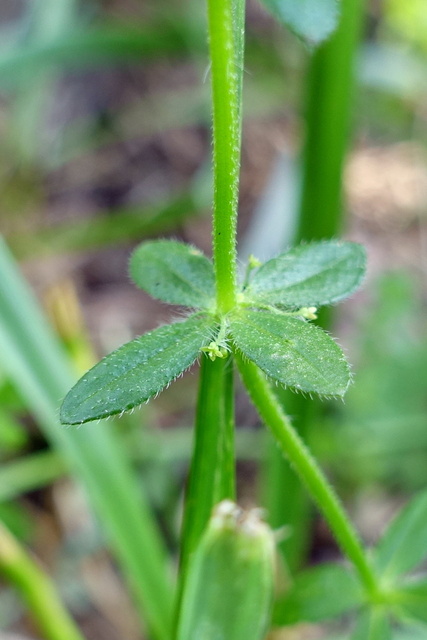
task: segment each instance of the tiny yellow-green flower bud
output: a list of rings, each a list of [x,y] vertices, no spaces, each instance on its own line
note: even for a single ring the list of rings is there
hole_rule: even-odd
[[[317,313],[316,315],[317,309],[314,305],[309,307],[304,307],[300,309],[299,308],[298,315],[299,315],[309,320],[313,320],[318,318]]]
[[[248,264],[251,270],[252,269],[257,268],[261,266],[262,266],[262,262],[252,254],[251,254],[248,259]]]
[[[212,341],[208,346],[201,348],[201,351],[206,353],[213,362],[216,358],[225,358],[227,355],[227,350],[216,342]]]

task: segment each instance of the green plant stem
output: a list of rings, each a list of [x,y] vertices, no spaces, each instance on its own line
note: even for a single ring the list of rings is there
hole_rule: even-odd
[[[235,446],[235,430],[234,407],[234,375],[233,360],[231,356],[224,362],[223,381],[222,389],[223,397],[223,418],[222,427],[220,432],[219,451],[219,464],[217,484],[217,492],[220,500],[227,498],[235,499],[236,489],[235,466],[236,453]]]
[[[342,13],[338,29],[331,38],[314,53],[309,65],[306,104],[306,114],[307,132],[303,160],[302,194],[300,206],[299,227],[295,241],[321,239],[330,237],[340,232],[342,220],[342,171],[349,138],[350,120],[353,105],[354,67],[366,0],[345,0],[341,3]]]
[[[233,0],[208,0],[208,25],[211,63],[213,115],[214,214],[213,219],[213,253],[216,278],[218,311],[226,314],[236,303],[236,234],[240,156],[241,109],[240,109],[243,48],[241,37],[236,39],[235,34],[243,31],[243,24],[238,24],[243,18],[244,11],[233,12]]]
[[[213,251],[217,297],[217,310],[221,316],[236,305],[236,234],[240,157],[241,117],[241,94],[243,66],[244,0],[208,0],[208,26],[212,81],[214,198],[213,209]],[[196,420],[195,441],[186,498],[181,555],[181,564],[178,591],[178,616],[190,557],[196,546],[211,514],[213,506],[224,498],[233,498],[235,491],[235,470],[233,400],[233,383],[230,357],[210,361],[206,357],[202,359]]]
[[[251,398],[261,417],[272,433],[275,439],[301,479],[305,484],[314,500],[327,521],[342,550],[353,564],[366,590],[371,597],[377,596],[378,588],[376,577],[367,559],[357,534],[350,523],[336,494],[307,448],[283,411],[279,403],[263,373],[252,363],[243,359],[237,351],[235,355],[241,376]]]
[[[21,593],[37,623],[39,628],[46,640],[84,640],[82,636],[60,601],[56,593],[55,587],[47,576],[38,566],[16,540],[4,525],[0,524],[0,570]]]
[[[175,634],[178,628],[184,590],[191,557],[197,546],[210,517],[214,506],[225,498],[235,499],[234,399],[232,358],[211,360],[206,356],[202,356],[200,371],[199,386],[193,451],[186,495],[182,536],[180,566],[175,613]]]
[[[342,173],[349,141],[350,123],[353,105],[355,59],[360,38],[362,21],[366,0],[344,0],[341,4],[342,14],[338,28],[328,41],[319,47],[310,58],[308,67],[305,106],[306,138],[304,147],[302,167],[302,189],[297,228],[294,243],[330,238],[339,234],[343,226],[344,212],[342,200]],[[265,502],[272,527],[289,526],[294,534],[279,544],[291,572],[299,569],[305,560],[310,540],[310,524],[311,510],[303,488],[292,469],[272,441],[268,451],[267,462],[264,468]],[[304,440],[309,442],[311,429],[319,426],[323,418],[324,404],[317,399],[306,398],[283,389],[278,389],[277,394],[282,404],[295,419],[293,423]],[[322,308],[319,315],[318,324],[324,328],[331,327],[332,308]],[[282,486],[288,487],[286,493],[281,490]]]
[[[201,365],[193,452],[186,496],[181,555],[181,575],[185,576],[189,557],[196,547],[214,506],[224,498],[234,498],[235,489],[234,472],[234,434],[232,369],[230,358],[212,361],[203,355]]]
[[[270,434],[268,434],[267,451],[262,467],[261,487],[262,491],[262,503],[266,509],[270,526],[274,529],[285,527],[291,531],[291,535],[278,542],[278,549],[283,555],[287,568],[293,576],[304,564],[310,542],[312,508],[307,494],[298,477]],[[305,441],[310,428],[316,420],[318,407],[316,401],[282,388],[277,388],[274,392],[282,407],[286,407],[295,429]]]

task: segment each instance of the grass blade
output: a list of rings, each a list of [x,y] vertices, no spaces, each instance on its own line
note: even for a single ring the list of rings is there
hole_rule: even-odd
[[[69,616],[58,597],[54,586],[50,580],[14,538],[10,532],[0,522],[0,570],[18,589],[29,607],[36,621],[46,640],[83,640],[83,636],[79,632],[73,621]]]
[[[0,84],[9,89],[27,82],[37,73],[53,65],[67,67],[72,69],[98,66],[102,64],[139,59],[156,55],[178,53],[186,49],[184,28],[182,24],[178,26],[169,23],[146,28],[102,26],[84,30],[75,30],[50,42],[41,44],[29,44],[24,47],[15,47],[0,53]]]
[[[142,615],[158,640],[169,640],[172,611],[172,595],[167,573],[165,552],[151,513],[134,479],[119,442],[108,424],[102,423],[78,430],[61,428],[58,421],[59,402],[74,381],[74,377],[61,350],[30,292],[20,275],[4,243],[0,242],[0,347],[3,356],[3,366],[17,387],[48,440],[60,451],[86,489],[93,506],[104,525],[108,537],[131,587]]]

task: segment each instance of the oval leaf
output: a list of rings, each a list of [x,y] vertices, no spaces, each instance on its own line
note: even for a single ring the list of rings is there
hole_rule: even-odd
[[[339,346],[320,328],[293,317],[266,311],[241,310],[235,311],[230,320],[230,330],[236,345],[246,357],[253,361],[270,377],[297,390],[322,394],[342,396],[345,392],[350,380],[349,366]]]
[[[259,268],[245,292],[245,298],[256,303],[256,301],[271,305],[280,305],[290,308],[297,308],[305,306],[319,306],[336,302],[352,294],[359,286],[364,276],[366,265],[366,256],[364,248],[357,243],[330,241],[325,241],[306,245],[301,245],[268,261]]]
[[[407,584],[399,594],[399,603],[404,612],[405,616],[422,622],[427,624],[427,579],[424,577],[423,579]]]
[[[168,303],[194,308],[210,308],[214,305],[215,293],[214,275],[212,263],[196,247],[168,240],[162,240],[144,243],[135,250],[130,261],[130,275],[136,285],[154,297]]]
[[[61,407],[60,417],[62,424],[78,424],[120,413],[141,404],[159,392],[193,363],[197,357],[201,347],[208,344],[215,322],[209,317],[197,315],[193,316],[182,322],[163,326],[124,345],[103,359],[82,377],[66,396]]]
[[[283,22],[291,31],[311,45],[317,45],[328,37],[335,29],[337,25],[339,17],[339,6],[337,0],[263,0],[265,5],[279,21]]]
[[[285,594],[283,604],[281,603],[280,610],[275,617],[275,623],[280,625],[287,624],[294,624],[301,621],[312,622],[317,622],[338,617],[349,611],[358,607],[364,602],[364,594],[360,584],[352,572],[340,565],[334,564],[324,564],[297,575],[291,589]]]
[[[390,618],[386,607],[370,607],[369,609],[363,612],[359,618],[350,640],[391,640],[392,636],[392,632]]]
[[[375,557],[375,563],[382,576],[395,577],[414,568],[427,557],[427,490],[415,497],[390,524],[377,547]]]

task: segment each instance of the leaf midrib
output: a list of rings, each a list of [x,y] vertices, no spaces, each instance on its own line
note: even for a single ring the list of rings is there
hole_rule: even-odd
[[[85,399],[81,406],[85,405],[99,393],[103,393],[109,389],[117,383],[117,380],[123,380],[139,367],[144,366],[148,361],[162,353],[169,353],[172,348],[176,348],[176,337],[173,342],[166,347],[159,349],[144,362],[139,362],[131,366],[123,373],[110,377],[109,382],[103,383],[101,390],[99,387],[85,397]],[[115,415],[126,409],[119,409],[116,411],[114,410],[109,412],[108,415]],[[187,369],[193,363],[191,363],[182,369],[181,373]],[[155,391],[149,395],[147,399],[151,398],[157,392]],[[133,406],[136,406],[144,400],[133,403]],[[207,317],[206,319],[206,327],[203,328],[208,329]],[[195,331],[202,328],[202,324],[200,327],[196,327]],[[171,381],[175,379],[177,375],[172,376]],[[197,356],[198,346],[193,362]],[[209,336],[207,331],[206,341]],[[141,338],[145,336],[150,334],[144,334]],[[83,383],[84,378],[80,381]],[[203,339],[201,345],[203,347]],[[97,366],[103,362],[101,361]],[[139,339],[138,337],[135,342]]]
[[[162,258],[156,257],[157,261],[163,268],[167,268],[176,278],[185,284],[191,289],[196,292],[200,295],[207,301],[211,300],[214,296],[214,292],[212,292],[212,296],[205,294],[207,293],[203,289],[199,289],[192,281],[188,279],[181,273],[176,270],[177,269],[173,267],[165,260],[160,259]]]

